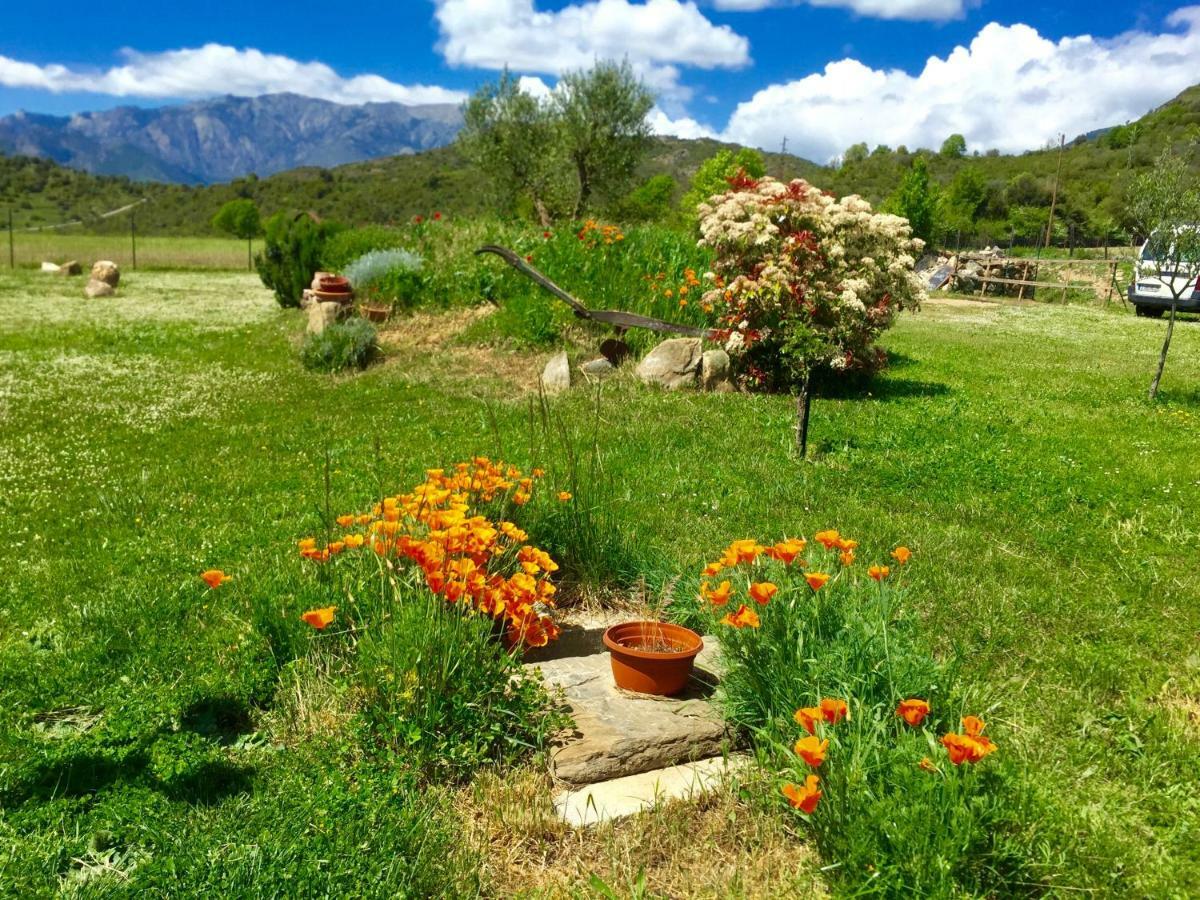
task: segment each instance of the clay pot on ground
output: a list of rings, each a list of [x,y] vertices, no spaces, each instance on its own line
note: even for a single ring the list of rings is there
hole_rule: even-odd
[[[609,650],[614,678],[618,687],[635,692],[667,696],[677,694],[685,689],[693,671],[696,657],[703,648],[703,641],[697,633],[676,624],[647,621],[633,621],[612,626],[603,634],[603,643]]]
[[[359,306],[359,312],[362,317],[373,323],[381,323],[387,320],[391,311],[390,307],[381,304],[365,303]]]
[[[352,292],[351,285],[347,278],[339,276],[329,276],[318,279],[318,291],[325,293],[329,293],[348,294]]]
[[[321,290],[316,290],[311,292],[319,302],[336,302],[348,306],[352,302],[353,296],[352,292],[332,292]]]

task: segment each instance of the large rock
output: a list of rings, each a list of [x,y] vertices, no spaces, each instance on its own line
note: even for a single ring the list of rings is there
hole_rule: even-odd
[[[316,302],[311,304],[308,309],[308,319],[307,332],[314,334],[320,334],[329,326],[338,321],[345,313],[346,307],[337,302]]]
[[[571,370],[568,356],[565,351],[556,354],[548,361],[541,377],[541,382],[543,389],[546,393],[557,393],[571,388]]]
[[[665,698],[622,691],[615,686],[608,653],[554,659],[528,664],[526,669],[539,670],[548,688],[561,688],[575,724],[575,732],[561,740],[552,757],[555,778],[575,785],[588,784],[716,756],[733,746],[733,738],[712,698],[713,689],[712,638],[706,638],[706,650],[697,661],[696,677],[686,691],[677,697]]]
[[[76,276],[82,274],[82,266],[77,260],[71,260],[62,264],[57,271],[57,274],[64,276]]]
[[[120,272],[116,263],[108,260],[101,260],[94,263],[90,276],[91,280],[103,282],[114,288],[118,286],[120,278]]]
[[[61,267],[55,263],[47,261],[42,261],[40,270],[45,273],[58,273]]]
[[[638,365],[637,374],[644,383],[656,384],[668,389],[677,389],[694,385],[699,371],[702,352],[702,341],[698,338],[675,338],[663,341],[652,350]]]
[[[601,379],[611,374],[615,371],[614,364],[604,357],[600,357],[579,365],[580,372],[590,379],[595,380]]]
[[[714,349],[703,352],[700,373],[700,385],[702,389],[711,391],[716,390],[725,390],[724,386],[730,384],[731,362],[728,352],[720,349]]]
[[[111,296],[115,294],[115,290],[113,286],[106,282],[94,279],[89,279],[84,289],[86,297],[93,298]]]

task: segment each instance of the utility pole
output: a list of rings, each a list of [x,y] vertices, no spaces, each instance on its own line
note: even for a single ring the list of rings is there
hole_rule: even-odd
[[[780,154],[784,156],[787,152],[787,146],[788,140],[785,135],[782,139]]]
[[[1065,134],[1060,134],[1060,143],[1057,163],[1055,180],[1052,194],[1052,198],[1044,245],[1048,251],[1051,243],[1057,195],[1060,179],[1063,153],[1065,145]]]

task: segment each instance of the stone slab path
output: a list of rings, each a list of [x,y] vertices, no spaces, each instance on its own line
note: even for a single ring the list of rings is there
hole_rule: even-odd
[[[635,813],[665,799],[689,798],[712,787],[726,770],[728,753],[735,748],[734,737],[712,701],[719,674],[719,647],[715,639],[707,636],[691,683],[681,695],[668,698],[623,691],[614,685],[609,655],[601,640],[604,629],[618,619],[604,615],[566,623],[556,647],[527,658],[527,667],[539,671],[548,688],[561,690],[575,723],[574,732],[561,736],[552,756],[553,776],[567,787],[556,800],[556,807],[564,820],[577,826]]]

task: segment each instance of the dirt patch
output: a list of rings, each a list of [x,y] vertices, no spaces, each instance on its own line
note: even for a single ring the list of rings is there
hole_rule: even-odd
[[[699,801],[667,803],[657,809],[616,822],[576,831],[556,817],[550,799],[555,789],[548,774],[524,771],[503,776],[486,773],[460,794],[459,810],[464,822],[464,836],[486,859],[481,874],[487,896],[576,897],[595,876],[620,896],[631,896],[643,872],[649,895],[675,897],[746,897],[825,896],[827,892],[817,872],[818,860],[814,851],[795,830],[784,809],[752,807],[732,789],[721,790]]]
[[[488,382],[523,392],[536,390],[544,361],[536,355],[515,353],[489,347],[456,345],[455,340],[471,325],[495,313],[496,307],[482,305],[474,307],[435,312],[420,312],[391,320],[379,332],[379,343],[389,355],[388,363],[403,368],[407,377],[415,381],[468,380],[475,383]]]

